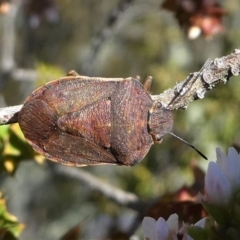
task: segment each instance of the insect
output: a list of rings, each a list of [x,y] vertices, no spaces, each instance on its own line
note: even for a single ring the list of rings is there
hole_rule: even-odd
[[[68,76],[49,82],[36,90],[28,97],[19,113],[18,121],[22,131],[29,144],[33,147],[33,149],[47,158],[56,162],[72,166],[98,165],[105,164],[112,164],[133,166],[141,161],[148,152],[153,143],[161,143],[163,136],[167,134],[172,130],[173,124],[173,116],[171,111],[164,108],[159,100],[153,101],[149,93],[152,81],[152,77],[147,77],[143,85],[140,83],[138,78],[102,78],[81,76],[72,71]]]

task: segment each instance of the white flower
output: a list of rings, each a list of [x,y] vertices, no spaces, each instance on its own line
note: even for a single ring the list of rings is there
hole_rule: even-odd
[[[217,163],[214,162],[210,162],[208,166],[207,172],[205,178],[205,193],[204,200],[211,204],[218,206],[228,206],[230,199],[231,201],[232,192],[232,188],[229,179],[227,178],[222,170]]]
[[[228,178],[229,179],[234,192],[237,190],[240,190],[240,156],[235,149],[236,148],[230,147],[228,150],[228,156],[224,156],[226,155],[220,150],[222,149],[218,148],[216,149],[217,155],[217,163],[220,167],[224,173]]]
[[[142,224],[144,235],[144,240],[177,240],[178,220],[178,215],[176,214],[172,214],[168,219],[166,222],[161,216],[156,222],[156,220],[150,217],[145,217],[143,220]]]
[[[217,159],[216,163],[214,162],[210,162],[208,168],[205,178],[205,195],[203,199],[209,203],[219,206],[227,206],[231,200],[235,192],[240,189],[240,156],[234,148],[230,146],[227,157],[219,148],[216,149]]]

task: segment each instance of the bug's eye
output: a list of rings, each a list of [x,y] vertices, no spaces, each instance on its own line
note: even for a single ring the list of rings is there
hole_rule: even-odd
[[[158,108],[161,108],[162,106],[161,102],[158,102],[157,105]]]
[[[157,143],[161,143],[162,141],[162,136],[158,134],[156,135],[155,136],[155,142]]]

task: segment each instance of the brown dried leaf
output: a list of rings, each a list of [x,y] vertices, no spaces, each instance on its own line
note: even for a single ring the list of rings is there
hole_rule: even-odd
[[[211,37],[216,34],[224,32],[224,28],[222,20],[226,12],[215,0],[210,1],[206,1],[202,0],[201,1],[187,0],[167,0],[162,4],[162,8],[175,13],[175,17],[176,17],[180,25],[188,34],[189,38],[194,38],[198,37],[202,33],[206,37]]]

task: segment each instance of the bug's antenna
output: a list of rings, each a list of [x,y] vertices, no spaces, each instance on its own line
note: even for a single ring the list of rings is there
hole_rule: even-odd
[[[192,148],[200,155],[205,159],[208,160],[208,158],[202,153],[192,145],[178,136],[171,132],[168,133],[171,134],[171,135],[185,143]]]

